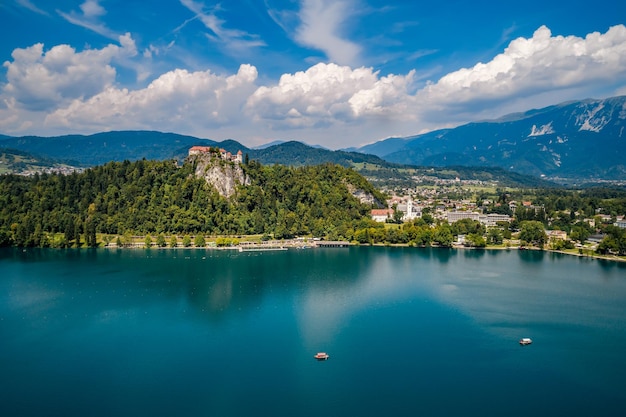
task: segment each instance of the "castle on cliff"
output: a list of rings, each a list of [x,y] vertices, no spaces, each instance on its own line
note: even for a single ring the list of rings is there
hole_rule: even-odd
[[[243,154],[241,150],[238,151],[236,155],[221,148],[205,146],[194,146],[189,149],[188,154],[189,156],[211,154],[218,156],[222,159],[225,160],[238,163],[243,163]]]

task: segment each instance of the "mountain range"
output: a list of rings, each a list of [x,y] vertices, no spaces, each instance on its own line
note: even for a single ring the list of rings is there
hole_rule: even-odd
[[[183,159],[192,145],[218,146],[234,153],[240,150],[251,158],[265,164],[312,165],[329,162],[347,166],[358,164],[369,164],[393,170],[404,165],[436,167],[460,166],[500,168],[514,173],[551,178],[606,179],[626,180],[626,95],[600,100],[582,100],[505,116],[496,120],[470,123],[455,128],[438,130],[410,137],[390,138],[356,149],[334,151],[293,141],[286,142],[278,141],[256,148],[249,148],[234,140],[216,141],[171,133],[151,131],[115,131],[86,135],[69,135],[53,137],[24,136],[19,138],[0,135],[0,148],[14,149],[71,164],[83,166],[100,165],[112,160],[163,159]]]
[[[406,138],[390,138],[356,149],[360,152],[377,155],[390,162],[423,166],[448,166],[453,165],[476,166],[496,166],[517,172],[536,176],[597,179],[626,179],[626,96],[597,100],[591,99],[566,103],[516,114],[511,114],[496,120],[471,123],[451,129],[444,129]]]
[[[225,140],[220,142],[172,133],[167,133],[152,131],[112,131],[88,135],[69,135],[53,137],[26,136],[20,137],[0,137],[0,148],[17,150],[81,166],[89,166],[100,165],[110,161],[136,160],[144,158],[149,160],[182,159],[188,155],[189,148],[196,145],[205,146],[216,146],[233,153],[240,150],[251,158],[265,164],[280,164],[300,166],[315,165],[328,162],[348,166],[358,163],[369,163],[387,166],[396,165],[385,161],[377,156],[357,152],[333,151],[318,147],[313,147],[297,141],[280,142],[266,147],[256,148],[249,148],[234,140]]]

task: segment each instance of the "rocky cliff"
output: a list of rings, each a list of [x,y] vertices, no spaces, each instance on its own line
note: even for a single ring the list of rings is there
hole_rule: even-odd
[[[366,204],[371,204],[377,207],[382,207],[386,206],[386,202],[377,197],[371,192],[360,188],[346,181],[343,181],[348,190],[352,196],[356,197],[361,203]]]
[[[208,184],[214,187],[221,196],[229,198],[235,194],[237,185],[249,185],[250,181],[245,175],[241,166],[239,163],[225,160],[207,153],[208,154],[190,156],[188,160],[196,164],[195,175],[200,178],[204,178]]]

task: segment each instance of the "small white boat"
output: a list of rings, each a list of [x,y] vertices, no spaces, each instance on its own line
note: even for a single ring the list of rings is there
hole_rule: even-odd
[[[314,358],[319,361],[326,360],[330,357],[329,356],[327,353],[323,352],[318,352],[315,356],[314,354]]]
[[[532,343],[532,339],[530,338],[522,338],[521,340],[520,338],[519,344],[523,346],[528,345]]]

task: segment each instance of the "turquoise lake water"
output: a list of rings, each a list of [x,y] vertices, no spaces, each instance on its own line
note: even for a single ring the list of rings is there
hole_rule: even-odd
[[[487,251],[368,247],[260,252],[204,250],[0,250],[0,416],[546,416],[624,416],[626,404],[626,264],[533,251]],[[319,363],[312,358],[317,351],[329,352],[330,360]],[[518,339],[531,336],[533,345],[520,347]]]

